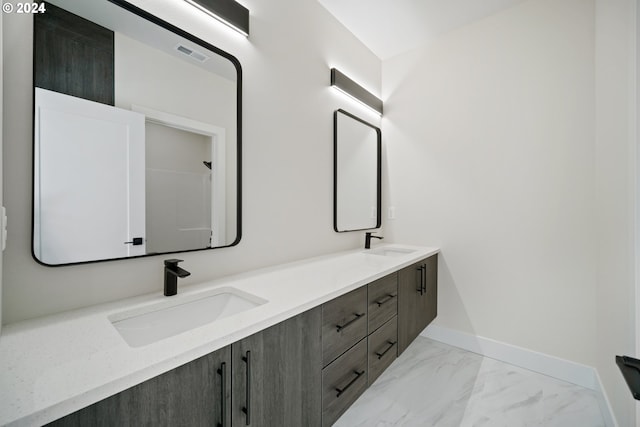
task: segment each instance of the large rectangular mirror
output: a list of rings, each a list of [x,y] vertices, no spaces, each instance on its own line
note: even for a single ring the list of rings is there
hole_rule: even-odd
[[[238,243],[241,235],[241,66],[236,58],[204,41],[122,0],[52,0],[45,4],[46,12],[34,15],[34,72],[33,255],[38,262],[47,265],[63,265],[230,246]]]
[[[381,226],[381,133],[380,129],[365,121],[343,110],[334,111],[334,228],[336,232],[352,231],[377,228]]]

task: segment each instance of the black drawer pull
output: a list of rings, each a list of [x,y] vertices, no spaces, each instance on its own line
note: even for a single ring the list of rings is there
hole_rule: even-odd
[[[388,294],[384,297],[374,302],[379,306],[377,307],[379,307],[396,297],[397,295]]]
[[[378,357],[378,359],[380,359],[398,343],[396,342],[388,341],[386,342],[390,345],[381,353],[377,352],[375,353]]]
[[[217,372],[221,377],[221,421],[222,422],[218,423],[218,427],[224,427],[226,420],[226,405],[227,407],[226,398],[226,363],[222,362]]]
[[[364,370],[360,372],[356,371],[352,371],[356,376],[345,386],[341,389],[340,388],[336,388],[334,389],[338,392],[336,396],[337,397],[339,397],[351,387],[365,372]]]
[[[251,357],[250,359],[251,354],[248,350],[245,357],[242,357],[242,359],[246,364],[246,406],[242,408],[242,412],[246,414],[246,425],[250,425],[251,421]]]
[[[341,330],[346,328],[365,315],[364,313],[358,314],[360,313],[354,313],[354,318],[348,322],[342,325],[336,325],[337,331],[340,332]]]
[[[426,293],[427,291],[427,268],[426,264],[423,264],[421,268],[422,268],[423,272],[422,279],[422,287],[423,293]]]
[[[421,294],[419,295],[423,295],[424,291],[424,276],[425,272],[422,265],[420,267],[415,270],[418,270],[420,273],[420,287],[415,290]]]

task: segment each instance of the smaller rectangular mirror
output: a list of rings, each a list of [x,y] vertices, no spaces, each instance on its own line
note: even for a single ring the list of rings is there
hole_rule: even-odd
[[[381,224],[381,133],[380,129],[348,112],[340,109],[334,112],[334,228],[336,232],[343,232],[379,228]]]

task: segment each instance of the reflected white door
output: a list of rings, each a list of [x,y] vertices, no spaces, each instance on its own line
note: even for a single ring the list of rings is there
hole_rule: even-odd
[[[48,264],[58,264],[141,255],[145,253],[144,237],[145,229],[145,160],[144,156],[145,118],[142,114],[42,89],[36,88],[34,167],[34,253],[41,262]],[[126,244],[136,237],[143,237],[143,245]]]

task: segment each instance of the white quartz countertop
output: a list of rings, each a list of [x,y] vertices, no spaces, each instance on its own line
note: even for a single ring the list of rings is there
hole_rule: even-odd
[[[200,284],[181,287],[172,299],[188,298],[221,287],[231,287],[267,300],[265,304],[141,347],[131,348],[111,324],[109,317],[126,310],[136,309],[167,300],[161,292],[3,326],[0,338],[0,426],[38,426],[57,419],[271,326],[438,252],[437,248],[396,245],[376,245],[374,249],[387,248],[406,248],[414,251],[386,256],[359,249],[258,270]]]

